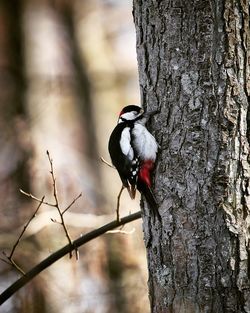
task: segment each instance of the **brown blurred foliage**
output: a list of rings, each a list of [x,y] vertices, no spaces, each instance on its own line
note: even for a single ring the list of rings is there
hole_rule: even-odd
[[[1,206],[0,211],[0,251],[10,251],[24,224],[34,211],[37,204],[19,193],[19,187],[41,198],[45,194],[47,202],[53,200],[52,187],[46,150],[50,152],[53,159],[60,205],[65,208],[81,191],[83,195],[65,216],[65,222],[73,238],[115,217],[116,198],[121,186],[117,173],[100,162],[100,155],[109,160],[107,145],[109,135],[116,122],[116,114],[122,106],[139,101],[135,49],[135,37],[132,16],[132,4],[126,1],[99,0],[89,1],[42,0],[10,1],[0,1],[0,189]],[[80,249],[80,261],[62,259],[24,288],[1,307],[1,312],[30,313],[65,312],[115,312],[148,312],[146,277],[146,261],[141,232],[141,221],[126,226],[127,230],[136,229],[131,235],[117,234],[108,234]],[[42,206],[36,218],[32,221],[13,257],[26,272],[49,254],[68,242],[60,226],[50,221],[59,217],[53,208]],[[19,273],[2,261],[0,267],[0,292],[18,278]],[[125,193],[122,197],[121,215],[138,209],[138,202],[131,202]]]

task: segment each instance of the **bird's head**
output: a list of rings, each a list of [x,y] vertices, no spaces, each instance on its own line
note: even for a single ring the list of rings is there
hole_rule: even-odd
[[[144,112],[144,111],[140,106],[136,105],[129,105],[125,107],[120,111],[118,123],[124,122],[131,121],[139,120],[142,116]]]
[[[140,106],[136,105],[128,105],[122,109],[119,115],[118,123],[127,122],[137,122],[144,125],[148,120],[150,117],[160,112],[159,110],[147,111],[146,113]]]

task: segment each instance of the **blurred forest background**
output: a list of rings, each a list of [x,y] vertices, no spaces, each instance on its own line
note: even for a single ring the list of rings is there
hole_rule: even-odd
[[[40,198],[44,195],[46,201],[54,202],[50,168],[46,153],[47,149],[52,157],[57,182],[60,205],[64,209],[81,191],[83,195],[65,215],[65,222],[73,239],[115,218],[116,201],[121,184],[116,172],[100,161],[101,156],[109,161],[107,146],[108,138],[117,121],[117,114],[124,105],[139,102],[139,92],[135,44],[135,33],[132,15],[132,2],[125,0],[22,0],[0,0],[0,193],[0,251],[10,252],[24,225],[37,207],[37,203],[18,192],[20,188]],[[65,257],[38,276],[1,307],[2,313],[59,313],[102,313],[149,312],[146,261],[140,220],[123,227],[130,234],[118,233],[109,233],[81,248],[79,261]],[[51,222],[51,218],[59,220],[56,209],[43,205],[27,229],[14,255],[15,260],[26,272],[43,259],[67,243],[61,224]],[[20,276],[12,267],[0,261],[0,293]],[[121,202],[121,216],[139,210],[139,201],[130,201],[124,191]]]

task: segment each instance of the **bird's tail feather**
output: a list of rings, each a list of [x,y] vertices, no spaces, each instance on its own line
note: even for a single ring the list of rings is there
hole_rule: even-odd
[[[158,205],[152,191],[150,187],[145,184],[138,184],[137,189],[145,196],[147,203],[148,203],[151,210],[154,216],[155,216],[159,219],[161,219],[161,217],[158,210]]]
[[[134,185],[128,185],[127,189],[129,194],[131,198],[131,199],[135,199],[136,193],[136,186]]]

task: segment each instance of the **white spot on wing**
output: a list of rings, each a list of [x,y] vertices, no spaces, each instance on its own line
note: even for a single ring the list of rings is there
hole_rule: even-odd
[[[120,145],[122,152],[125,155],[131,160],[133,160],[134,156],[134,152],[132,147],[131,144],[130,128],[129,127],[125,127],[121,134]]]

